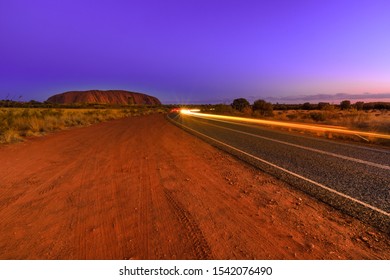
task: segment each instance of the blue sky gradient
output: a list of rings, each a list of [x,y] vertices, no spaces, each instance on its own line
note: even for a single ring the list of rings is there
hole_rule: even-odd
[[[390,89],[390,1],[308,0],[240,1],[189,1],[169,0],[165,1],[85,0],[33,0],[0,0],[0,99],[7,98],[42,101],[54,94],[71,90],[103,89],[120,89],[143,92],[156,96],[164,103],[210,103],[227,102],[237,97],[278,99],[317,95],[330,95],[341,93],[357,95],[367,93],[388,95]]]

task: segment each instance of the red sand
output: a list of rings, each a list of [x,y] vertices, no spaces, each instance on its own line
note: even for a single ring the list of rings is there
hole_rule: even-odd
[[[186,133],[168,122],[161,114],[124,119],[60,132],[43,137],[30,139],[23,143],[0,147],[0,259],[390,259],[390,237],[306,195]]]

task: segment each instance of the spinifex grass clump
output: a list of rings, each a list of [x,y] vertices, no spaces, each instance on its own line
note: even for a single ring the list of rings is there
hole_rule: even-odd
[[[276,111],[274,115],[273,119],[283,121],[289,121],[307,123],[312,123],[346,127],[350,129],[372,132],[385,133],[390,133],[390,111],[386,110],[380,110],[358,111],[353,109],[349,110],[338,110],[334,109],[332,110],[296,110]]]
[[[117,109],[54,109],[32,108],[0,108],[0,143],[9,143],[21,141],[26,136],[42,135],[48,132],[59,130],[75,126],[84,126],[105,121],[132,116],[146,115],[153,113],[161,113],[165,110],[161,108],[135,108]]]

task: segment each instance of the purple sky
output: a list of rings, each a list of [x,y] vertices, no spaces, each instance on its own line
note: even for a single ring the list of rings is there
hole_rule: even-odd
[[[364,0],[309,0],[226,1],[200,0],[195,1],[175,0],[154,1],[148,0],[133,1],[129,0],[0,0],[0,99],[10,98],[17,100],[20,95],[25,102],[31,99],[42,101],[54,94],[71,90],[103,89],[120,89],[143,92],[156,96],[164,103],[202,102],[211,103],[224,101],[229,102],[235,98],[276,98],[313,95],[379,93],[390,93],[390,1]]]

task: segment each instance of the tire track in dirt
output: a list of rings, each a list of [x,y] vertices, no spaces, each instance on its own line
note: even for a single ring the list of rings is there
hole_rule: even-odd
[[[167,200],[172,209],[174,214],[186,230],[187,236],[189,242],[193,243],[193,248],[196,258],[202,260],[212,259],[212,253],[210,247],[205,238],[201,230],[196,222],[192,216],[191,213],[186,210],[180,202],[175,199],[171,191],[164,189],[164,192]]]
[[[193,138],[183,146],[179,145],[185,138],[181,135],[176,135],[175,139],[178,143],[178,147],[170,153],[164,153],[164,160],[161,164],[160,179],[164,187],[174,194],[175,200],[180,202],[196,221],[211,249],[214,258],[243,259],[253,259],[255,255],[253,251],[253,244],[258,241],[271,247],[273,242],[263,238],[259,233],[259,228],[252,217],[256,210],[250,207],[251,203],[242,204],[239,191],[226,181],[225,170],[230,169],[231,162],[228,157],[210,147],[206,150],[199,151],[199,139]],[[208,163],[222,159],[224,160],[224,168],[215,169],[211,172],[201,164],[206,158]],[[162,150],[170,143],[164,137],[161,142]],[[248,236],[247,242],[241,238],[242,235]],[[251,216],[242,214],[249,211]],[[227,252],[226,248],[235,248]],[[192,250],[189,245],[187,250]],[[239,223],[241,227],[236,227]],[[256,248],[257,251],[262,248]]]
[[[353,219],[347,220],[344,216],[273,179],[270,183],[265,175],[179,129],[168,122],[160,115],[112,121],[79,129],[74,129],[29,140],[23,143],[0,148],[0,173],[0,259],[241,259],[329,259],[388,258],[390,254],[390,244],[387,237]]]
[[[68,173],[72,173],[73,170],[65,169],[55,175],[44,182],[34,178],[36,178],[37,173],[30,175],[28,179],[23,179],[19,181],[12,184],[10,188],[1,188],[4,190],[8,190],[3,192],[2,199],[0,202],[0,209],[4,207],[5,209],[9,205],[16,203],[20,203],[22,208],[31,206],[31,204],[35,202],[31,198],[32,194],[39,194],[35,197],[35,201],[39,197],[40,199],[44,199],[59,185],[64,181],[63,177]],[[31,197],[27,201],[23,199],[26,197]],[[27,203],[29,205],[24,205]]]
[[[150,218],[150,212],[152,207],[150,190],[150,186],[146,180],[146,178],[141,175],[140,179],[145,184],[138,186],[138,210],[137,208],[138,214],[138,226],[139,234],[138,241],[142,250],[140,253],[141,258],[144,259],[150,258],[150,236],[149,238],[150,231],[149,229],[152,222]],[[144,174],[143,170],[144,166],[144,162],[141,162],[140,169],[137,173]]]
[[[87,242],[88,242],[87,235],[87,230],[86,226],[87,226],[85,215],[86,208],[88,208],[87,212],[88,211],[93,211],[93,208],[91,209],[87,207],[86,203],[88,203],[84,197],[83,199],[81,192],[77,190],[76,197],[76,203],[75,207],[79,209],[76,214],[73,218],[75,221],[75,232],[77,232],[77,238],[76,236],[77,242],[78,254],[77,259],[87,259],[87,247],[88,249]],[[93,164],[91,157],[86,157],[81,165],[82,168],[80,181],[78,189],[87,189],[88,168],[92,168],[88,165]],[[96,149],[93,151],[96,152]]]
[[[99,137],[100,141],[95,144],[84,157],[80,164],[79,183],[76,201],[76,206],[79,210],[74,218],[76,223],[75,234],[76,241],[79,245],[78,254],[75,258],[82,259],[89,259],[93,258],[104,259],[127,258],[131,255],[130,250],[123,251],[124,245],[122,232],[119,228],[122,223],[121,217],[116,210],[119,208],[115,201],[116,194],[120,189],[124,187],[121,183],[125,179],[117,175],[116,169],[119,169],[113,162],[119,163],[116,147],[120,146],[118,139],[127,131],[117,128],[118,123],[114,123],[104,134]],[[107,216],[115,218],[107,220]],[[91,194],[86,197],[85,192]],[[108,240],[102,244],[101,240]]]

